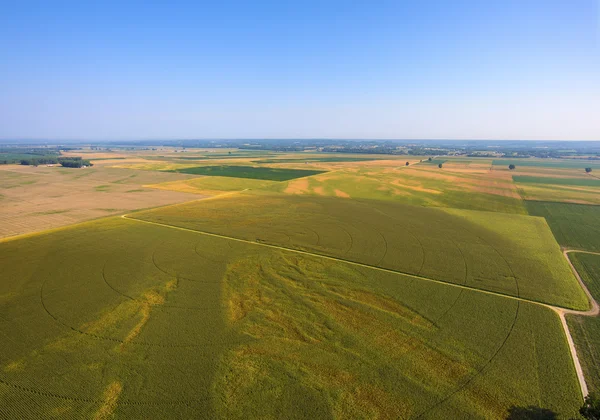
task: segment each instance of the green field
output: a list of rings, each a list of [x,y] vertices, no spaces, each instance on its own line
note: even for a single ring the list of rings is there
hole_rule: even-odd
[[[525,176],[512,176],[514,182],[521,183],[527,183],[561,185],[580,186],[584,186],[593,187],[600,186],[600,179],[594,178],[563,178],[547,177]]]
[[[371,161],[380,159],[382,158],[358,157],[328,157],[306,156],[305,158],[301,157],[297,158],[265,159],[253,161],[253,162],[258,164],[281,163],[288,163],[321,162],[352,162]]]
[[[422,164],[435,164],[435,165],[447,163],[448,159],[433,159],[430,161],[427,159],[426,159],[419,163]]]
[[[592,392],[600,392],[600,348],[600,317],[586,317],[571,315],[567,318],[569,327],[574,339],[585,376],[588,387]],[[581,253],[570,253],[569,257],[575,267],[596,301],[600,301],[600,255]]]
[[[564,247],[594,251],[600,251],[600,206],[549,202],[531,201],[525,201],[529,214],[536,216],[540,216],[545,218],[559,244]]]
[[[0,417],[17,418],[78,417],[223,417],[228,418],[405,417],[503,418],[511,407],[542,406],[566,418],[574,417],[581,400],[566,341],[555,313],[539,305],[317,257],[120,218],[110,218],[42,235],[0,243],[0,268],[6,281],[0,283]]]
[[[217,195],[224,192],[239,191],[250,189],[266,189],[278,182],[272,181],[256,179],[213,176],[203,176],[196,178],[188,179],[148,185],[147,186],[152,188],[192,193],[208,195]]]
[[[543,219],[524,216],[495,213],[417,207],[394,202],[346,200],[326,197],[307,197],[255,192],[232,196],[219,200],[196,202],[136,213],[132,217],[153,222],[164,223],[202,231],[308,251],[415,275],[571,308],[588,309],[587,299],[561,254],[559,247]]]
[[[546,159],[542,160],[526,159],[493,159],[493,165],[498,166],[507,166],[513,163],[518,169],[519,166],[526,167],[540,167],[549,168],[572,169],[583,169],[589,167],[597,169],[600,169],[600,161],[596,160],[593,161],[580,159],[574,160],[565,160]]]
[[[196,175],[230,177],[257,179],[277,181],[285,181],[297,178],[309,176],[321,173],[324,171],[309,170],[289,169],[262,167],[239,166],[201,166],[197,167],[192,167],[170,170],[167,172],[173,172]]]

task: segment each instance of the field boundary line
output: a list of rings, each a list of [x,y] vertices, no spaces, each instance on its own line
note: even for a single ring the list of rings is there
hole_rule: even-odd
[[[576,314],[585,314],[586,312],[574,310],[537,301],[493,291],[485,290],[459,284],[447,282],[422,276],[367,264],[307,251],[296,249],[260,242],[197,230],[156,222],[147,221],[126,215],[119,216],[127,220],[175,229],[194,233],[209,236],[255,245],[311,256],[321,258],[385,272],[393,274],[397,274],[421,280],[482,293],[536,304],[550,308],[571,311]]]

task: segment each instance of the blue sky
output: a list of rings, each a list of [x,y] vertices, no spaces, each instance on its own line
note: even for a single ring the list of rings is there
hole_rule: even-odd
[[[600,139],[600,0],[407,1],[227,1],[209,2],[110,2],[0,2],[0,138],[79,139],[264,138],[297,138]]]

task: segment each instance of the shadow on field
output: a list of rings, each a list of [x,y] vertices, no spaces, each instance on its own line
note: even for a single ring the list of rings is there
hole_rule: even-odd
[[[551,410],[539,407],[533,406],[521,407],[515,406],[511,406],[508,411],[507,420],[552,420],[557,419],[556,413]]]

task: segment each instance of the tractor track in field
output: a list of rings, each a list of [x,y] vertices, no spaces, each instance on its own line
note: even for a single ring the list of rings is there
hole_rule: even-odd
[[[44,296],[44,289],[48,280],[45,280],[40,287],[40,301],[43,309],[55,322],[65,328],[84,336],[86,336],[96,340],[102,340],[122,344],[138,345],[141,346],[163,348],[206,348],[218,346],[221,343],[214,343],[202,345],[196,344],[175,344],[155,343],[139,340],[126,341],[121,339],[93,333],[85,331],[75,327],[64,321],[48,309]],[[191,309],[189,308],[179,308],[182,309]]]
[[[400,274],[411,278],[476,292],[539,305],[551,309],[559,316],[569,347],[579,383],[582,396],[588,396],[588,389],[574,343],[566,322],[565,315],[596,316],[600,313],[600,308],[568,257],[569,253],[579,252],[600,255],[600,253],[569,249],[563,250],[563,254],[590,302],[591,309],[584,311],[574,310],[520,297],[492,291],[480,289],[470,286],[447,282],[405,272],[384,268],[369,264],[329,256],[307,251],[243,239],[166,224],[139,219],[122,215],[123,219],[174,229],[241,242],[304,255],[336,261],[394,274]],[[507,341],[510,335],[510,331],[503,343],[494,356],[486,362],[484,366],[460,388],[463,389],[488,366]],[[446,397],[444,401],[451,397],[459,390]]]
[[[102,277],[105,284],[117,294],[128,300],[143,303],[143,300],[136,298],[124,293],[117,289],[108,282],[105,273],[106,266],[109,261],[106,261],[102,269]],[[156,305],[154,309],[170,308],[186,310],[190,310],[199,311],[210,310],[214,308],[209,307],[207,308],[182,306],[176,305],[162,304],[160,305]]]

